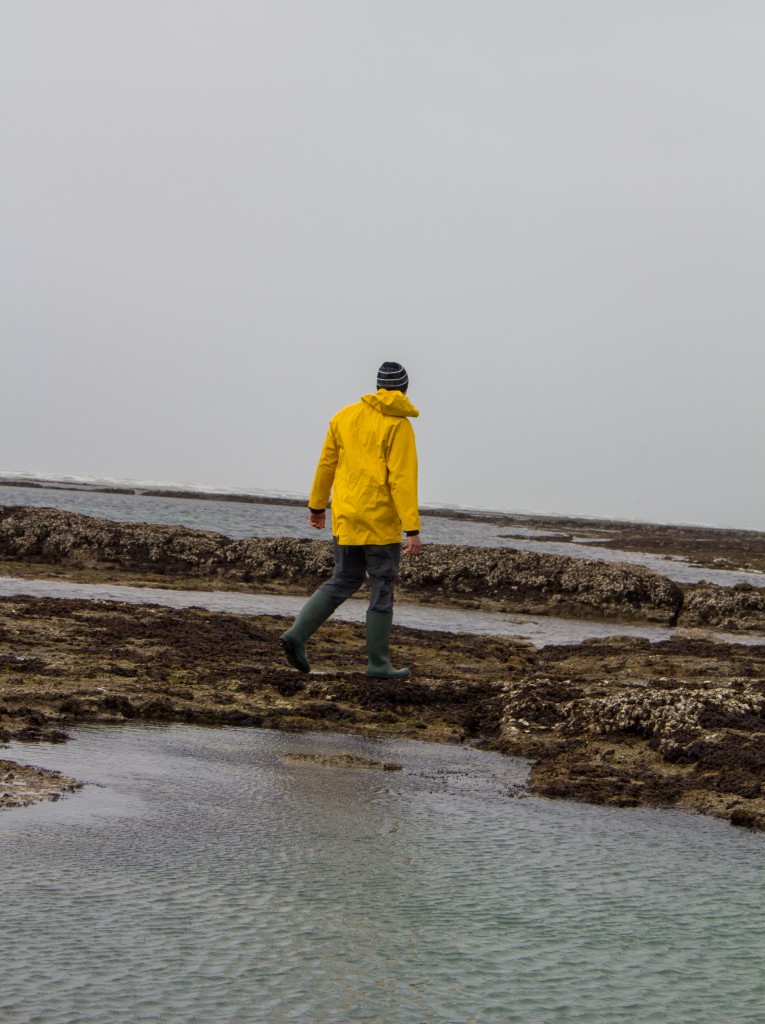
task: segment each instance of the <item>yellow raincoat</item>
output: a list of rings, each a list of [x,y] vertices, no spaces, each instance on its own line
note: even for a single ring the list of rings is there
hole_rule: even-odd
[[[417,492],[417,456],[413,429],[408,417],[416,417],[420,414],[403,392],[380,389],[377,393],[363,396],[360,401],[341,410],[331,420],[309,498],[309,507],[317,510],[326,508],[332,493],[332,531],[342,545],[387,545],[401,542],[403,531],[418,531],[420,527]]]

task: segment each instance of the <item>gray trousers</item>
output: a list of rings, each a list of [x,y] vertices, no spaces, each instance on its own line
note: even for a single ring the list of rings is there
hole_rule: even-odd
[[[334,572],[332,578],[318,588],[334,597],[338,606],[357,591],[364,581],[365,575],[369,576],[371,593],[369,611],[392,612],[394,586],[401,558],[401,545],[341,545],[333,536]]]

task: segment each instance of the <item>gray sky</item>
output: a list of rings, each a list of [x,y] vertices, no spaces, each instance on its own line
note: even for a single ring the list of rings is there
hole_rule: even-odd
[[[373,388],[376,368],[385,359],[400,360],[409,370],[420,458],[421,501],[765,529],[765,309],[765,132],[765,5],[759,0],[59,0],[0,0],[0,330],[4,367],[0,424],[0,469],[308,492],[329,415]]]

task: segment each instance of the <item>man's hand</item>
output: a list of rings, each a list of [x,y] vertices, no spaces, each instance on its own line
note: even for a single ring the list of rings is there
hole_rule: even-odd
[[[422,543],[420,535],[419,534],[406,537],[406,547],[404,553],[406,555],[417,555],[421,553],[422,547]]]
[[[309,525],[318,529],[323,529],[326,524],[326,512],[318,513],[309,512]]]

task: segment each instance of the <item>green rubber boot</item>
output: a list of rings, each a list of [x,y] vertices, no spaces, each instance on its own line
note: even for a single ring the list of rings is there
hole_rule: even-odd
[[[290,665],[302,672],[310,673],[310,666],[306,654],[306,642],[310,637],[332,614],[337,606],[336,600],[319,588],[308,600],[300,611],[293,624],[280,638],[284,653]]]
[[[408,668],[396,669],[390,664],[389,647],[393,616],[392,612],[387,612],[368,611],[366,617],[366,635],[368,659],[367,675],[371,677],[392,679],[408,677],[410,673]]]

